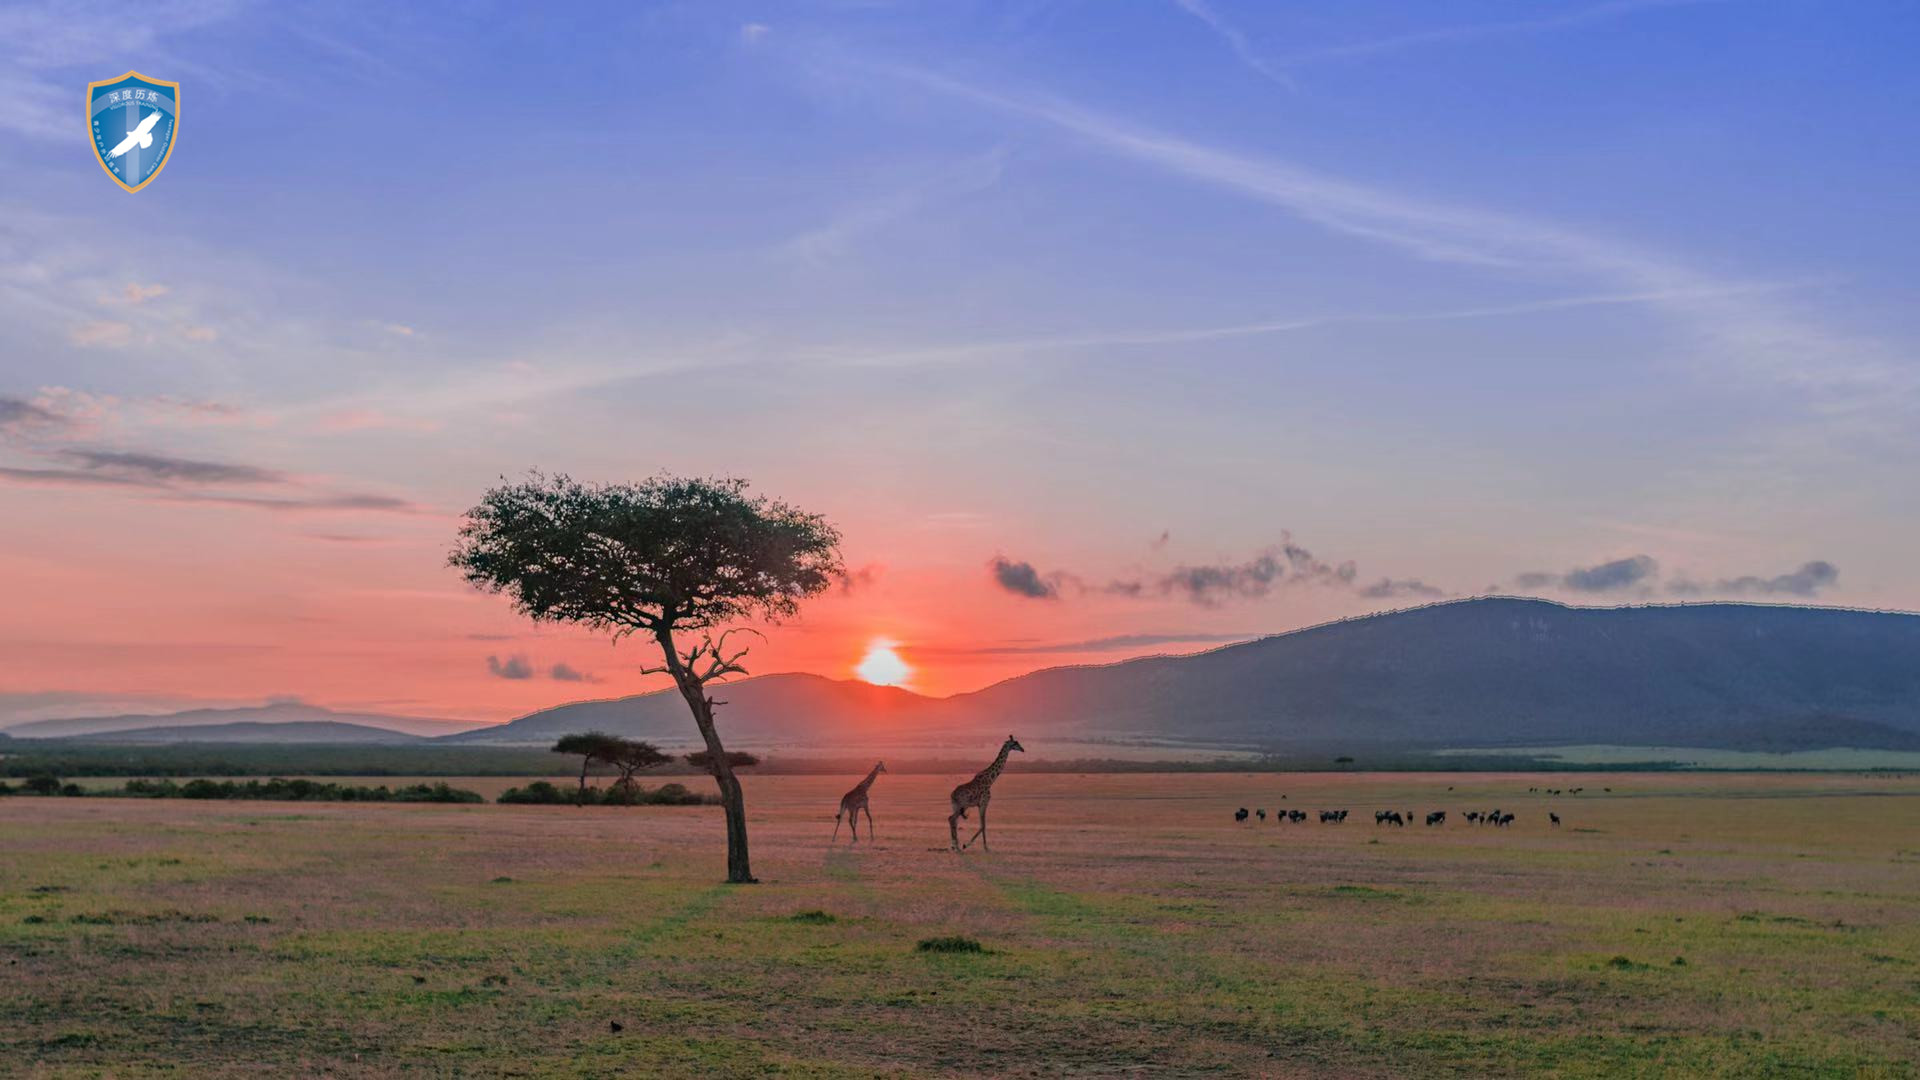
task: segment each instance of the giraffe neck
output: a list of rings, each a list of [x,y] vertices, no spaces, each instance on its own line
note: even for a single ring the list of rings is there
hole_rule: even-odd
[[[1003,746],[995,760],[979,775],[978,781],[989,787],[1005,767],[1009,754],[1009,748]]]
[[[858,785],[855,789],[856,792],[863,792],[869,788],[876,779],[880,768],[880,764],[877,764]]]

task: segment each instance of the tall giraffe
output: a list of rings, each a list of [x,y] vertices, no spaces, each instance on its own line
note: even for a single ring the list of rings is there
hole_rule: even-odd
[[[847,818],[853,832],[852,843],[858,844],[857,829],[858,815],[864,809],[869,823],[869,841],[873,842],[873,824],[868,793],[878,774],[886,771],[883,762],[877,762],[875,766],[859,784],[845,794],[840,802],[840,808],[836,814],[835,839],[843,816]]]
[[[950,834],[954,852],[962,851],[976,839],[980,840],[984,850],[990,850],[987,841],[987,810],[993,784],[1005,766],[1010,752],[1025,750],[1012,735],[1008,735],[995,760],[972,779],[955,788],[951,794]],[[962,846],[957,835],[957,821],[964,816],[969,807],[978,807],[980,824],[974,835]]]

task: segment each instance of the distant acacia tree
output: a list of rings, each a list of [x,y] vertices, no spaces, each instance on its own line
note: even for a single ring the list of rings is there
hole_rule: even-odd
[[[800,601],[824,591],[843,575],[838,533],[823,517],[748,493],[744,480],[659,477],[638,483],[591,485],[535,473],[525,480],[491,488],[470,512],[448,561],[476,586],[508,595],[522,613],[536,620],[577,623],[621,637],[638,632],[652,637],[665,661],[642,671],[669,674],[689,707],[706,748],[702,763],[715,777],[726,813],[729,882],[752,882],[743,792],[715,725],[716,701],[707,694],[708,683],[742,673],[746,649],[728,652],[726,624],[753,617],[776,622],[797,612]],[[676,634],[699,635],[696,642],[683,648]]]
[[[627,739],[600,732],[588,732],[563,736],[552,747],[553,752],[564,754],[577,754],[583,757],[579,781],[579,802],[584,803],[586,799],[586,783],[589,767],[596,763],[612,766],[621,773],[618,786],[630,790],[634,783],[634,775],[640,771],[668,763],[673,759],[648,742]]]
[[[760,759],[752,753],[741,751],[728,751],[726,757],[731,768],[739,769],[760,765]],[[691,766],[709,771],[713,769],[711,754],[706,750],[685,755],[685,761]]]

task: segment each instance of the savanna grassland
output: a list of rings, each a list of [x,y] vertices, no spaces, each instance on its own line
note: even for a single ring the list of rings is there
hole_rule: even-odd
[[[947,854],[944,794],[959,777],[881,776],[873,792],[880,842],[829,847],[833,806],[853,778],[782,776],[748,780],[758,886],[724,887],[719,809],[235,803],[171,800],[8,798],[0,812],[0,1070],[29,1076],[426,1075],[1470,1075],[1913,1076],[1920,1054],[1920,779],[1807,774],[1361,775],[1011,775],[1002,776],[992,806],[994,853]],[[1346,825],[1232,823],[1238,807],[1353,810]],[[1449,810],[1444,828],[1374,826],[1373,809]],[[1519,815],[1505,830],[1464,824],[1461,811],[1499,807]],[[922,952],[923,939],[972,938],[982,951]],[[1583,795],[1528,795],[1529,787],[1576,787]]]

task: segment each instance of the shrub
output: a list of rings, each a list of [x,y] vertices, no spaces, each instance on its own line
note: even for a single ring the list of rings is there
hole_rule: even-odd
[[[60,790],[61,784],[58,777],[48,774],[38,774],[27,778],[22,785],[22,790],[33,795],[50,796],[56,794]]]
[[[507,789],[497,798],[496,802],[529,805],[597,805],[620,806],[655,805],[719,805],[719,795],[697,793],[678,783],[669,783],[650,789],[637,785],[617,784],[609,788],[589,787],[583,791],[562,789],[546,781],[534,781],[523,787]]]
[[[497,798],[496,802],[511,804],[553,805],[574,803],[577,799],[576,792],[565,792],[548,781],[541,780],[529,783],[523,788],[509,788]],[[592,794],[595,789],[589,789],[588,801],[592,801]]]
[[[135,779],[126,782],[123,787],[123,794],[130,796],[157,798],[171,798],[180,796],[180,787],[171,780],[148,780]]]
[[[790,917],[790,921],[798,923],[821,925],[836,923],[837,919],[833,914],[817,909],[798,912]]]
[[[170,780],[130,780],[114,794],[136,797],[228,800],[303,801],[481,803],[485,801],[478,793],[452,787],[444,782],[410,785],[391,790],[386,787],[357,787],[300,779],[273,778],[264,782],[251,780],[241,783],[200,778],[179,786]]]
[[[457,789],[442,781],[431,785],[419,784],[399,788],[392,793],[392,800],[400,802],[421,802],[462,804],[482,803],[486,800],[478,793],[463,789]]]
[[[955,935],[949,935],[923,939],[918,943],[917,950],[921,952],[948,953],[982,953],[986,951],[976,939]]]
[[[680,783],[667,783],[644,793],[643,802],[661,805],[691,805],[718,804],[719,800],[718,795],[704,795],[693,792]]]

